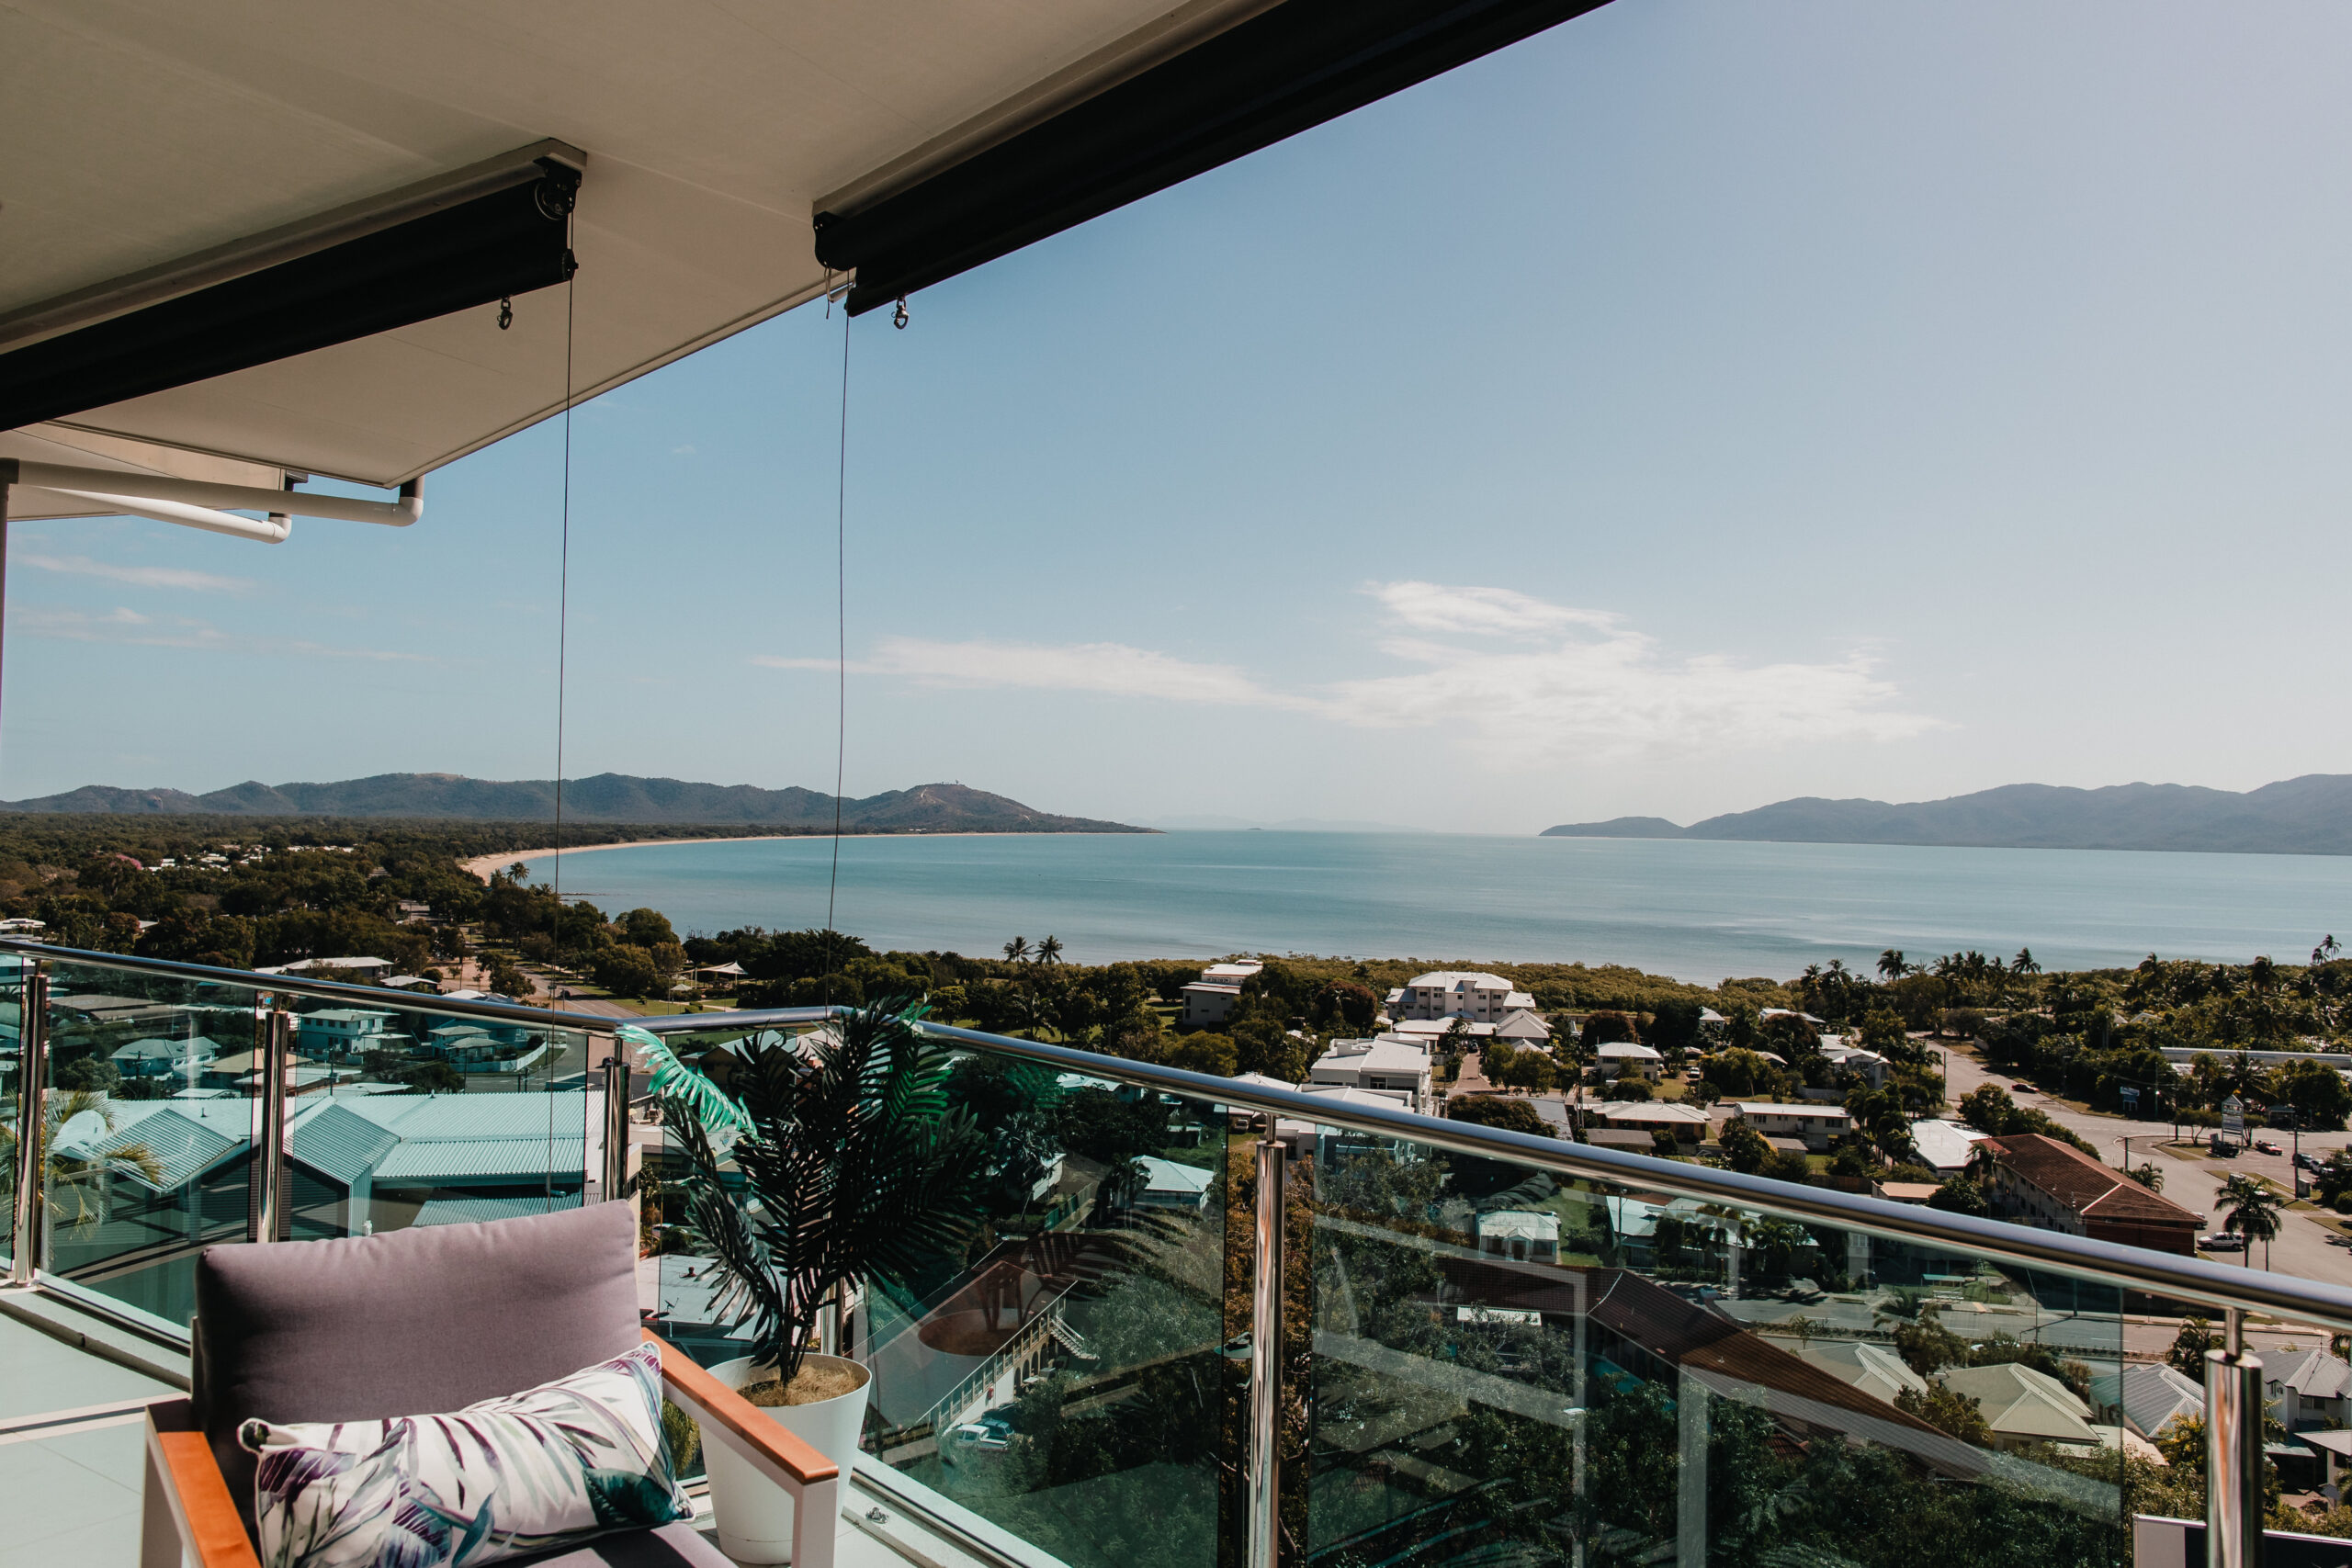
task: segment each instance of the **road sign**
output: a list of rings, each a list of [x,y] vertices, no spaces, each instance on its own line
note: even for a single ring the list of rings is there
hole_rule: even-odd
[[[2232,1095],[2224,1103],[2222,1110],[2223,1114],[2222,1126],[2224,1132],[2242,1138],[2245,1133],[2244,1103],[2237,1096]]]
[[[2120,1090],[2120,1095],[2122,1104],[2127,1114],[2135,1113],[2140,1097],[2140,1089],[2135,1086],[2122,1086]]]

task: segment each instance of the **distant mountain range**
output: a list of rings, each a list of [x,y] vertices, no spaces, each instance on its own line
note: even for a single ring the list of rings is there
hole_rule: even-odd
[[[2195,786],[2140,783],[2090,789],[2018,784],[1930,802],[1894,804],[1864,799],[1796,798],[1681,827],[1660,818],[1637,817],[1551,827],[1542,836],[1895,844],[1935,846],[2175,851],[2299,854],[2352,854],[2352,775],[2311,774],[2239,793]]]
[[[392,773],[334,783],[244,784],[198,795],[171,789],[130,789],[89,784],[60,795],[0,804],[0,810],[48,814],[300,816],[437,819],[551,821],[556,808],[553,781],[487,781],[444,773]],[[831,829],[834,820],[834,796],[799,787],[773,790],[605,773],[564,783],[563,805],[566,822],[601,821],[636,825],[729,825],[797,830]],[[1003,796],[954,784],[935,784],[842,801],[842,825],[857,832],[1149,832],[1150,829],[1042,812]]]

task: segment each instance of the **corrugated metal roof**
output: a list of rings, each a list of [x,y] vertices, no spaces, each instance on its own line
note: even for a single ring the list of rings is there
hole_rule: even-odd
[[[582,1170],[584,1144],[579,1135],[567,1139],[560,1134],[551,1144],[544,1135],[538,1137],[402,1140],[376,1168],[375,1179],[380,1183],[406,1180],[460,1185],[469,1180],[537,1176],[549,1171],[566,1175]]]
[[[549,1212],[549,1200],[544,1193],[528,1193],[511,1196],[435,1198],[421,1205],[411,1224],[416,1226],[492,1222],[536,1215]],[[558,1193],[553,1200],[553,1208],[561,1209],[578,1206],[578,1198]]]
[[[292,1129],[291,1157],[348,1188],[373,1169],[401,1142],[394,1134],[339,1103],[331,1103],[302,1118]]]
[[[103,1155],[118,1154],[135,1145],[143,1145],[162,1166],[160,1181],[153,1184],[155,1190],[168,1192],[196,1179],[225,1158],[246,1147],[243,1137],[232,1139],[204,1124],[199,1119],[183,1114],[180,1106],[171,1104],[117,1128],[94,1145],[95,1151]],[[144,1187],[151,1184],[131,1167],[115,1167],[118,1174]]]

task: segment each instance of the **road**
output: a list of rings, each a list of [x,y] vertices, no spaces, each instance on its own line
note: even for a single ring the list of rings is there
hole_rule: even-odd
[[[2154,1163],[2163,1174],[2162,1195],[2207,1216],[2210,1229],[2221,1228],[2214,1200],[2222,1180],[2236,1171],[2267,1177],[2287,1191],[2293,1191],[2293,1174],[2289,1155],[2269,1156],[2249,1151],[2231,1160],[2217,1161],[2167,1146],[2171,1125],[2125,1120],[2120,1117],[2082,1111],[2041,1094],[2020,1089],[2013,1077],[1987,1067],[1972,1055],[1950,1052],[1948,1084],[1953,1100],[1989,1081],[2002,1086],[2019,1104],[2037,1109],[2091,1144],[2109,1166],[2123,1167],[2123,1137],[2130,1136],[2132,1163]],[[2305,1212],[2282,1213],[2282,1229],[2269,1248],[2268,1268],[2326,1282],[2352,1286],[2352,1246]],[[2302,1134],[2301,1150],[2321,1156],[2352,1143],[2352,1132]],[[2294,1141],[2288,1134],[2256,1132],[2291,1150]],[[2263,1248],[2256,1247],[2246,1263],[2257,1269],[2266,1265]],[[2236,1262],[2231,1255],[2205,1254],[2217,1261]]]

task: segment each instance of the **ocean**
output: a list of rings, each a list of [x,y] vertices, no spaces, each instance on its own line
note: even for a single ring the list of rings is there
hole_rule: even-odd
[[[835,925],[876,947],[994,954],[1010,937],[1059,937],[1068,961],[1093,964],[1144,957],[1210,958],[1240,952],[1476,961],[1617,963],[1710,985],[1728,976],[1789,977],[1834,957],[1866,971],[1889,946],[1917,961],[1968,947],[2006,957],[2026,945],[2047,968],[2132,964],[2148,953],[2240,963],[2258,953],[2300,963],[2325,933],[2352,934],[2352,858],[1327,832],[1204,831],[1164,834],[846,838],[841,841]],[[657,843],[565,855],[563,892],[613,912],[646,906],[663,911],[682,934],[757,924],[778,930],[822,926],[826,916],[832,842],[803,838],[741,842]],[[551,858],[531,860],[534,881],[550,876]]]

